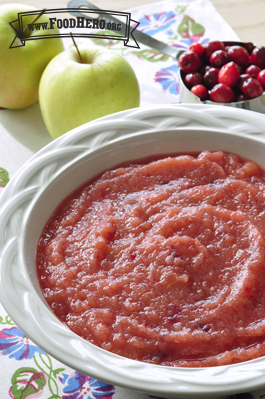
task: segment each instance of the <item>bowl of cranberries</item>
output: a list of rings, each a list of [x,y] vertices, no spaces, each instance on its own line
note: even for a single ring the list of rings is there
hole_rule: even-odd
[[[221,104],[250,110],[265,113],[265,47],[261,46],[255,46],[253,43],[210,41],[203,44],[197,43],[191,45],[189,49],[181,54],[178,60],[180,71],[180,102],[197,102]]]

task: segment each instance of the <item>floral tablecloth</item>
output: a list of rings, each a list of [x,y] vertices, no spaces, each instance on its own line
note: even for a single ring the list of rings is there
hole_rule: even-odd
[[[84,375],[60,363],[49,355],[45,353],[26,337],[0,305],[0,399],[27,399],[31,398],[54,399],[142,399],[155,397],[107,384]],[[187,48],[193,43],[198,41],[202,43],[210,39],[235,40],[239,39],[236,34],[217,12],[209,0],[180,1],[172,0],[160,2],[130,10],[132,19],[140,22],[138,29],[171,45],[177,47]],[[0,110],[0,193],[19,168],[36,152],[51,141],[41,116],[39,105],[35,104],[27,109],[15,111],[11,110]],[[84,42],[90,45],[95,44],[111,48],[126,57],[133,67],[139,80],[141,91],[141,105],[174,103],[178,101],[178,66],[177,61],[159,52],[141,45],[139,49],[124,47],[123,42],[117,40],[97,39],[83,39],[78,38],[77,43]],[[228,398],[260,398],[265,396],[265,392],[245,393],[234,395]],[[72,43],[71,39],[65,38],[64,42],[67,49]]]

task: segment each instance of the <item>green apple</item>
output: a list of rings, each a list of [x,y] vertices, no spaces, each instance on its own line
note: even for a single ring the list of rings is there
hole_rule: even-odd
[[[138,107],[140,102],[140,91],[138,82],[134,70],[125,58],[111,50],[95,46],[90,48],[80,48],[81,60],[76,49],[65,51],[58,55],[49,63],[42,76],[39,89],[39,98],[42,115],[47,128],[52,138],[57,138],[68,131],[94,119],[113,113],[131,108]]]
[[[0,107],[15,109],[20,109],[32,105],[38,101],[38,89],[41,76],[46,66],[52,58],[64,50],[62,38],[39,39],[26,41],[24,47],[9,48],[16,35],[15,31],[9,23],[18,19],[18,13],[23,12],[35,11],[36,9],[27,5],[17,4],[0,5]],[[34,16],[23,17],[23,25],[32,22]],[[55,29],[45,31],[45,35],[56,34],[60,33],[55,26]],[[44,14],[39,18],[38,22],[49,22],[49,18]],[[25,36],[40,34],[39,30],[31,32],[27,29]],[[17,37],[15,45],[22,44]]]

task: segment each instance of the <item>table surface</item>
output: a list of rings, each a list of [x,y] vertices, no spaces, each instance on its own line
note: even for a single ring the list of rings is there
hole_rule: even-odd
[[[257,45],[265,45],[265,0],[212,0],[213,5],[215,6],[217,10],[235,31],[242,41],[251,41]],[[119,11],[125,10],[154,2],[161,1],[159,0],[92,0],[93,3],[100,8],[105,9]],[[41,10],[44,6],[47,8],[65,8],[68,1],[58,0],[54,1],[50,0],[24,0],[20,3],[31,5]],[[14,1],[0,0],[0,4],[10,3]]]

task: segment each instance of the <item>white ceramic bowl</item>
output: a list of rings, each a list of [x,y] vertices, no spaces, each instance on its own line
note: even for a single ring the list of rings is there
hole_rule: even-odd
[[[196,398],[217,397],[222,395],[259,389],[265,386],[265,358],[228,366],[201,368],[173,368],[153,365],[124,358],[96,347],[73,333],[56,318],[45,303],[38,284],[35,265],[35,251],[37,242],[45,223],[56,206],[73,190],[91,177],[124,161],[140,158],[154,154],[208,150],[226,150],[254,160],[265,168],[265,115],[253,112],[217,106],[193,105],[174,105],[134,109],[106,117],[80,127],[55,140],[30,159],[19,171],[3,191],[0,200],[0,253],[1,265],[0,298],[8,313],[25,334],[40,347],[63,363],[82,373],[109,383],[168,398]]]

